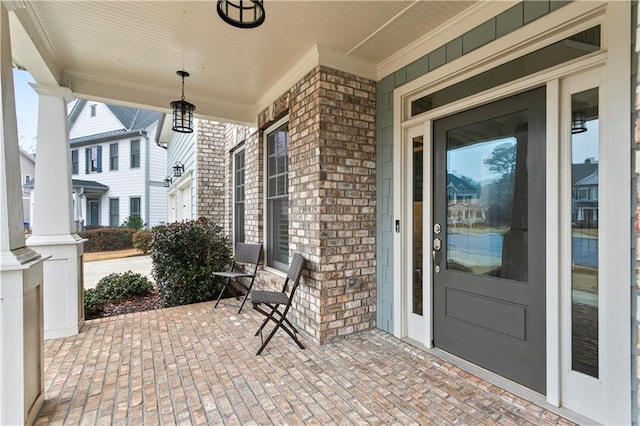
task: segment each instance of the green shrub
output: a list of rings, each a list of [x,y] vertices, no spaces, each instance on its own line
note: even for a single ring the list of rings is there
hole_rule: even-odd
[[[141,229],[145,227],[145,224],[142,219],[139,215],[132,215],[127,217],[121,225],[121,227],[126,228],[137,230]]]
[[[98,228],[77,233],[80,237],[89,239],[84,246],[84,252],[93,252],[119,250],[129,249],[133,248],[133,235],[136,231],[132,229],[124,228]]]
[[[86,319],[97,316],[103,311],[106,301],[103,296],[101,292],[94,288],[90,289],[84,289],[84,311]]]
[[[136,232],[133,236],[133,247],[145,253],[149,253],[151,250],[152,235],[150,230],[141,229]]]
[[[102,278],[96,285],[96,290],[101,294],[105,301],[109,302],[134,296],[144,296],[149,294],[153,289],[153,284],[144,276],[138,273],[133,273],[131,270],[123,273],[113,273]]]
[[[195,221],[178,222],[154,227],[152,231],[152,241],[151,257],[153,264],[153,274],[159,292],[168,306],[174,306],[199,302],[213,299],[221,289],[222,279],[212,279],[211,272],[225,270],[229,267],[231,252],[229,238],[222,234],[222,228],[214,224],[205,218],[201,218]]]

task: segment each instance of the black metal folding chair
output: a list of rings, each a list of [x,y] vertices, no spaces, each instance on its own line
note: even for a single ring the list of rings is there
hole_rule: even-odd
[[[231,269],[227,272],[213,272],[212,276],[220,276],[226,278],[224,285],[213,308],[217,307],[219,302],[228,286],[233,282],[234,286],[245,293],[243,300],[238,311],[240,313],[251,291],[256,276],[262,248],[262,244],[244,243],[238,243],[236,247],[234,259],[232,260]],[[238,267],[238,263],[242,263],[253,268],[252,270],[248,271],[243,270]],[[242,277],[251,278],[248,287],[237,279]]]
[[[297,330],[286,317],[291,305],[296,290],[299,284],[301,275],[304,265],[304,259],[300,254],[296,253],[293,257],[283,288],[281,292],[273,291],[261,291],[255,290],[251,292],[251,301],[255,310],[266,316],[266,318],[254,336],[261,336],[262,344],[257,353],[259,356],[279,328],[283,329],[297,344],[301,349],[305,348],[296,336]],[[276,323],[274,328],[265,340],[262,335],[263,329],[270,320]],[[287,286],[291,282],[290,295],[286,294]],[[264,309],[260,306],[265,305],[268,309]],[[279,310],[282,305],[283,311]]]

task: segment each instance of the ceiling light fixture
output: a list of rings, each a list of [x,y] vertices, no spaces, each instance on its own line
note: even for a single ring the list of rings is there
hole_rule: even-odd
[[[185,100],[184,91],[184,78],[191,75],[185,71],[178,71],[175,73],[182,78],[182,96],[180,100],[173,101],[170,105],[173,111],[173,126],[171,130],[182,133],[193,133],[193,113],[195,110],[195,106]]]
[[[261,25],[265,19],[265,13],[263,0],[217,0],[217,11],[220,17],[227,23],[238,28],[255,28]]]

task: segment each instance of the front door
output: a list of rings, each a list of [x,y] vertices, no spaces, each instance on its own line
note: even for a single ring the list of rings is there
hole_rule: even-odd
[[[541,88],[435,121],[433,126],[434,148],[434,221],[431,245],[434,264],[434,345],[444,350],[541,393],[546,394],[545,294],[545,88]]]
[[[89,225],[93,226],[97,226],[100,225],[100,201],[98,200],[90,200],[88,201],[90,213],[89,216],[90,220],[89,221]]]

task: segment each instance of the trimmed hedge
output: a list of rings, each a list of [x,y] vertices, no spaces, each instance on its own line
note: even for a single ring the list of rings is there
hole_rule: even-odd
[[[231,259],[231,250],[229,238],[222,233],[222,228],[204,217],[194,221],[179,222],[157,226],[152,229],[152,242],[151,257],[153,264],[153,275],[159,292],[168,306],[175,306],[211,300],[216,297],[221,289],[223,281],[218,277],[212,279],[211,272],[227,270]]]
[[[137,231],[133,236],[133,247],[145,253],[149,253],[151,250],[152,238],[151,231],[142,229]]]
[[[133,249],[133,236],[136,232],[136,230],[125,228],[118,228],[104,227],[106,228],[101,228],[84,231],[77,234],[81,237],[89,239],[84,246],[84,251],[88,252],[111,251],[116,250]]]

